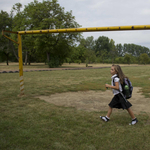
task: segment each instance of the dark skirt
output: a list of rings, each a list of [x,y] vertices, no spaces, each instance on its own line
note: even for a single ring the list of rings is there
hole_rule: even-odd
[[[133,105],[128,101],[126,101],[120,93],[116,95],[115,95],[111,101],[108,105],[112,108],[116,108],[121,109],[122,108],[123,109],[127,109],[131,107]]]

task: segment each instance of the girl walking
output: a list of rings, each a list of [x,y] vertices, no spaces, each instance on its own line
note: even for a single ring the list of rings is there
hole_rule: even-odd
[[[100,117],[103,121],[108,122],[110,120],[110,116],[112,112],[113,108],[124,109],[126,109],[131,117],[132,119],[131,123],[128,125],[135,125],[138,121],[130,107],[133,105],[129,102],[130,101],[125,100],[121,93],[119,92],[122,92],[122,88],[121,84],[123,84],[124,78],[127,78],[122,71],[121,67],[118,65],[112,65],[111,70],[110,72],[112,76],[111,78],[112,80],[111,85],[107,84],[105,84],[106,89],[107,88],[109,88],[113,89],[113,92],[114,96],[110,103],[109,104],[109,108],[106,116],[100,116]],[[114,85],[113,83],[114,80]]]

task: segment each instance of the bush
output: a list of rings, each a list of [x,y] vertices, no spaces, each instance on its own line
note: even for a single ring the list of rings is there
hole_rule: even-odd
[[[105,58],[104,63],[112,63],[112,60],[110,59],[106,59]]]
[[[149,56],[145,53],[144,53],[140,55],[140,63],[144,64],[148,64],[149,62]]]
[[[81,60],[76,60],[73,62],[80,64],[81,62]]]
[[[70,64],[71,62],[72,64],[71,58],[69,58],[67,57],[65,62]]]
[[[96,63],[101,63],[102,61],[103,60],[99,57],[96,57],[95,62]]]
[[[60,63],[58,58],[56,57],[52,57],[50,60],[50,62],[48,62],[49,68],[56,68],[60,66]]]
[[[129,54],[125,54],[124,59],[124,63],[131,64],[131,55]]]
[[[123,64],[124,62],[124,58],[122,57],[118,57],[115,59],[115,63],[119,63]]]

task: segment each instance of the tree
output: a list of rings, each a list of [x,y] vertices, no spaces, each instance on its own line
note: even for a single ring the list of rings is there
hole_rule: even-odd
[[[73,46],[71,52],[70,56],[69,57],[70,59],[67,58],[69,61],[70,64],[72,62],[79,63],[83,62],[81,63],[85,62],[85,54],[84,56],[86,49],[83,45],[79,45],[77,46]]]
[[[146,47],[143,47],[143,53],[146,53],[149,57],[150,55],[150,49]]]
[[[122,44],[117,44],[116,47],[117,52],[119,57],[122,57],[123,55],[123,48]]]
[[[48,1],[44,1],[41,3],[37,2],[39,1],[34,0],[34,2],[29,3],[25,8],[23,14],[24,14],[26,19],[25,21],[26,27],[30,30],[50,29],[69,28],[76,28],[81,26],[75,21],[75,17],[73,16],[72,15],[72,11],[68,12],[65,12],[63,7],[60,7],[57,0]],[[57,34],[47,34],[35,35],[35,46],[38,52],[39,51],[43,50],[43,53],[46,53],[47,57],[47,61],[49,62],[51,58],[57,56],[59,60],[60,64],[61,64],[66,57],[70,54],[70,46],[72,46],[76,40],[77,42],[80,36],[80,33],[59,33]]]
[[[115,58],[118,54],[117,55],[117,50],[115,46],[115,43],[113,39],[111,39],[110,42],[110,56],[112,60],[112,65],[114,62]]]
[[[118,57],[115,59],[115,63],[124,63],[124,61],[123,57]]]
[[[85,40],[85,47],[90,50],[94,50],[95,43],[94,38],[93,36],[89,36],[91,37],[87,37]]]
[[[141,45],[130,44],[126,44],[126,42],[123,46],[123,55],[125,55],[127,53],[133,55],[131,56],[139,57],[141,53],[145,53],[149,55],[150,53],[150,52],[149,48],[140,46]]]
[[[88,66],[88,62],[89,63],[95,62],[96,58],[95,52],[94,49],[94,45],[95,47],[94,43],[95,45],[94,38],[92,35],[91,37],[87,37],[85,40],[84,38],[80,39],[80,42],[79,47],[83,48],[81,49],[84,50],[84,57],[86,64],[86,68]]]
[[[149,57],[146,53],[144,53],[140,55],[140,61],[141,63],[146,64],[148,63],[150,58]]]
[[[108,54],[110,51],[110,47],[109,38],[104,36],[99,37],[96,41],[95,39],[95,45],[94,49],[95,49],[96,56],[100,56],[102,51],[105,50],[106,50]]]
[[[0,34],[0,49],[1,53],[3,53],[5,55],[7,63],[7,65],[9,65],[8,61],[10,53],[12,52],[11,47],[12,49],[12,42],[4,37],[3,38],[2,34]],[[0,14],[0,31],[5,30],[11,30],[11,21],[10,17],[8,13],[4,11],[1,11]],[[10,34],[7,33],[6,35],[9,37],[10,37]]]
[[[14,4],[11,10],[10,16],[11,20],[11,27],[12,25],[11,31],[19,31],[24,30],[26,29],[22,28],[24,25],[24,17],[21,11],[22,5],[21,3],[17,3],[15,4]],[[18,53],[17,55],[18,51],[18,44],[17,46],[14,42],[12,45],[13,45],[12,48],[14,54],[18,61]],[[16,41],[18,41],[18,36],[15,34],[11,34],[11,36],[10,34],[11,38],[15,40]],[[24,51],[24,47],[23,45],[23,49]],[[23,38],[22,39],[23,41]]]
[[[105,48],[102,52],[101,50],[101,53],[100,57],[104,65],[104,60],[105,60],[108,54],[106,49]]]
[[[96,58],[96,56],[94,52],[94,51],[87,49],[86,50],[84,54],[86,63],[86,65],[87,67],[89,62],[90,63],[95,62]]]
[[[104,60],[108,58],[109,58],[110,48],[109,38],[104,36],[100,36],[96,41],[95,39],[95,44],[94,48],[95,52],[97,58],[104,63]]]
[[[125,54],[124,59],[124,61],[130,65],[131,61],[131,55],[129,54]]]

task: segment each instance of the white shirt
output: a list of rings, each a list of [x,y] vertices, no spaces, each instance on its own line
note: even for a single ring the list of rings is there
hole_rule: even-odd
[[[119,82],[119,89],[122,93],[122,87],[120,83],[120,79],[117,77],[116,76],[118,75],[116,74],[111,77],[112,81],[111,80],[111,85],[114,86],[113,84],[113,80],[114,78],[114,82]],[[112,89],[114,95],[116,95],[120,93],[118,90]],[[117,78],[115,78],[115,77],[116,77]]]

